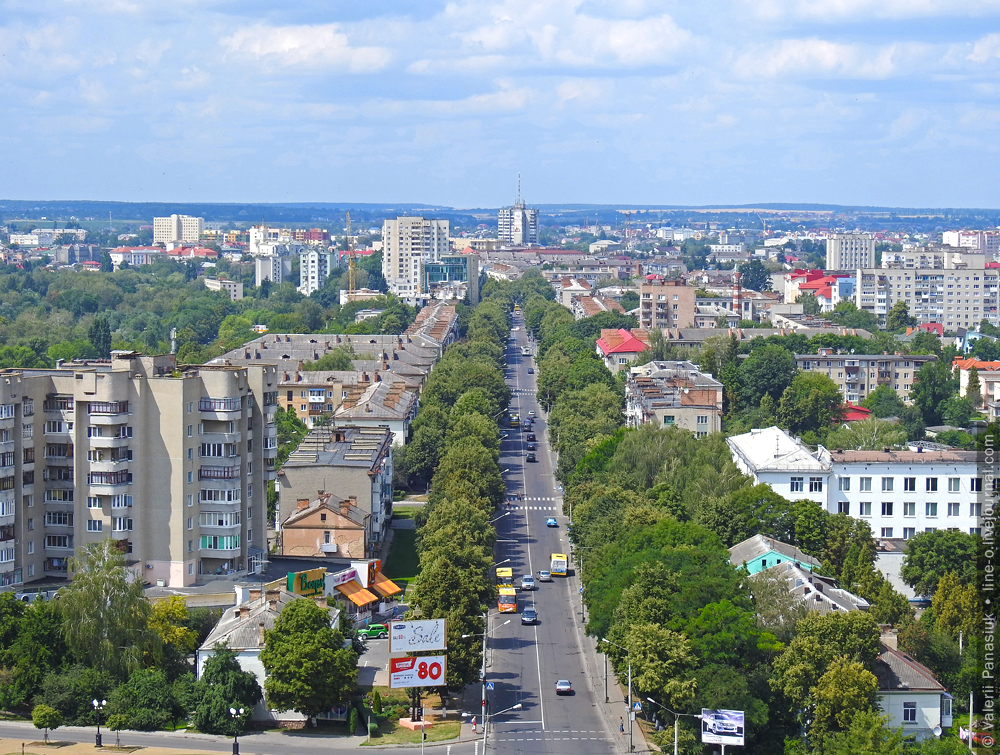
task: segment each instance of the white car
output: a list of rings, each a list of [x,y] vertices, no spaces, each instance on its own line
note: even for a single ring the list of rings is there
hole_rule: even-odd
[[[550,571],[545,570],[540,570],[537,574],[537,580],[540,582],[553,582]]]
[[[535,580],[531,575],[525,575],[521,577],[521,582],[520,586],[521,590],[530,591],[535,589],[536,585]]]

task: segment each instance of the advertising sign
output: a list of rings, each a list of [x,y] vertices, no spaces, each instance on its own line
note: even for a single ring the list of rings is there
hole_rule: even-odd
[[[416,687],[444,686],[446,676],[446,656],[422,656],[418,657],[390,658],[390,688],[394,689]]]
[[[325,594],[325,577],[327,569],[324,567],[300,572],[291,572],[287,574],[287,591],[299,595],[306,597]]]
[[[389,647],[390,653],[442,650],[446,649],[445,619],[424,620],[390,623]]]
[[[743,746],[745,726],[744,711],[702,709],[702,743],[707,744],[719,744]]]

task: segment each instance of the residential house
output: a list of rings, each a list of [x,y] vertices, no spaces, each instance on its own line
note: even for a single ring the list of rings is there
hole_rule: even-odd
[[[281,523],[281,554],[286,555],[316,557],[363,558],[367,555],[366,542],[366,516],[360,513],[355,499],[342,499],[324,492],[311,502],[308,498],[297,501],[297,509]]]
[[[888,718],[887,727],[902,730],[905,736],[912,736],[918,741],[932,737],[940,736],[941,731],[952,726],[953,722],[952,698],[930,670],[897,648],[896,634],[883,632],[880,652],[876,660],[874,672],[878,683],[879,706]]]
[[[602,329],[600,337],[596,342],[596,352],[613,375],[628,367],[629,363],[635,361],[641,353],[649,348],[648,333],[641,329]]]
[[[556,301],[568,309],[573,310],[573,299],[578,296],[591,296],[592,286],[587,280],[580,278],[561,277],[553,284],[556,291]]]
[[[762,534],[757,534],[729,548],[730,562],[737,567],[744,566],[751,575],[781,564],[793,564],[810,571],[822,565],[819,560],[803,552],[797,547]]]
[[[410,425],[416,415],[418,404],[417,395],[408,389],[404,380],[383,381],[370,384],[359,396],[350,392],[333,414],[333,422],[338,427],[358,427],[379,429],[384,428],[390,430],[393,446],[403,446],[408,441]]]
[[[621,314],[625,314],[625,310],[619,302],[608,296],[594,295],[596,296],[578,296],[574,298],[572,305],[572,310],[575,320],[578,320],[606,312],[611,312]]]
[[[839,587],[833,578],[821,575],[792,562],[788,562],[767,568],[765,573],[776,576],[786,581],[789,593],[810,611],[824,615],[835,612],[867,611],[871,605],[864,599]]]
[[[629,427],[637,427],[646,424],[662,427],[676,426],[694,433],[696,437],[703,437],[709,433],[721,431],[723,396],[723,385],[709,374],[703,373],[689,361],[655,361],[631,368],[626,387],[626,421]]]

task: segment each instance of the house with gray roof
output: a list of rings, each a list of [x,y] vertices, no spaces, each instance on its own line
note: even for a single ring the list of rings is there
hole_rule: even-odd
[[[887,727],[903,729],[904,735],[912,736],[918,741],[934,736],[940,736],[941,731],[950,727],[953,722],[952,697],[929,669],[898,649],[896,634],[892,632],[883,632],[881,639],[881,649],[875,663],[874,673],[878,682],[879,705],[888,718]]]
[[[805,553],[795,546],[783,542],[762,534],[757,534],[729,548],[730,561],[735,567],[745,566],[750,574],[754,574],[777,565],[791,563],[810,571],[820,566],[820,561]]]

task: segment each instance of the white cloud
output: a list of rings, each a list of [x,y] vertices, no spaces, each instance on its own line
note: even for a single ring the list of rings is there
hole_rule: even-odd
[[[877,18],[899,19],[908,18],[926,18],[952,16],[983,16],[1000,12],[1000,0],[742,0],[743,4],[759,16],[766,19],[795,18],[823,22],[839,22],[847,20],[863,20]]]
[[[223,47],[235,56],[255,59],[265,64],[291,68],[314,69],[337,69],[354,73],[373,73],[384,69],[392,59],[391,51],[381,47],[352,47],[347,36],[338,24],[283,26],[279,27],[258,24],[240,29],[233,34],[220,40]]]
[[[747,78],[797,76],[807,77],[824,76],[870,79],[886,78],[896,72],[897,45],[889,45],[880,48],[834,42],[820,39],[786,39],[777,44],[744,54],[736,62],[737,73]]]
[[[996,33],[992,33],[981,38],[975,42],[972,52],[968,56],[969,60],[976,63],[983,63],[993,58],[1000,57],[1000,34]]]

